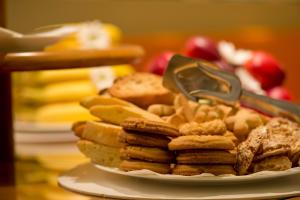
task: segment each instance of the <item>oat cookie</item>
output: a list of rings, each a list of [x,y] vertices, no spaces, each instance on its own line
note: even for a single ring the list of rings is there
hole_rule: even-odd
[[[237,166],[236,166],[238,174],[241,175],[247,174],[249,168],[252,162],[255,155],[261,146],[264,138],[265,138],[267,134],[267,130],[265,126],[261,126],[251,131],[247,139],[243,142],[238,145],[237,150],[238,155],[237,156]]]
[[[254,163],[253,170],[254,172],[265,171],[283,171],[291,168],[292,167],[292,163],[287,156],[272,156],[274,157],[269,157],[260,161],[256,163]]]

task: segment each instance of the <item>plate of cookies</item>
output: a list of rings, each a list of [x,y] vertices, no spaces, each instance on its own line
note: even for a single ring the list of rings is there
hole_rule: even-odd
[[[87,156],[98,170],[108,172],[112,174],[137,178],[144,178],[157,180],[203,182],[229,182],[263,180],[291,176],[300,173],[300,129],[298,124],[287,119],[278,117],[272,118],[250,109],[239,106],[230,106],[209,101],[195,102],[189,100],[181,94],[176,94],[163,87],[161,77],[146,73],[136,73],[116,80],[112,87],[100,95],[88,97],[81,101],[81,105],[100,120],[94,121],[88,121],[74,124],[73,130],[78,139],[77,146],[82,153]]]

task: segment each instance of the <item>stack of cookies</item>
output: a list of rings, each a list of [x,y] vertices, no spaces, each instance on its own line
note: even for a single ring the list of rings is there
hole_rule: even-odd
[[[91,121],[75,123],[72,129],[79,138],[78,146],[81,151],[95,163],[102,165],[119,168],[125,171],[145,169],[164,174],[170,173],[182,175],[197,175],[203,173],[211,173],[216,175],[227,174],[234,174],[243,175],[255,172],[269,170],[285,170],[300,165],[300,125],[283,118],[276,118],[270,119],[253,110],[237,107],[232,107],[207,101],[200,103],[192,102],[180,94],[174,94],[163,87],[161,77],[145,73],[138,73],[116,80],[113,86],[100,95],[89,97],[82,100],[81,105],[87,109],[95,116],[97,121]]]
[[[204,173],[211,173],[215,175],[226,174],[236,174],[234,167],[237,155],[235,144],[227,132],[225,123],[221,120],[214,120],[209,122],[199,123],[193,122],[182,125],[178,131],[183,135],[171,140],[168,146],[170,150],[175,151],[176,157],[176,164],[173,170],[173,174],[184,175],[188,176],[192,175],[196,175]]]
[[[121,135],[120,140],[126,145],[121,151],[121,159],[123,159],[120,165],[120,168],[125,171],[130,171],[134,170],[147,169],[158,173],[165,174],[170,173],[171,169],[170,167],[174,157],[172,152],[168,150],[168,143],[170,142],[170,138],[179,136],[178,130],[173,126],[163,122],[160,122],[137,118],[127,118],[121,125],[124,130],[123,134]]]

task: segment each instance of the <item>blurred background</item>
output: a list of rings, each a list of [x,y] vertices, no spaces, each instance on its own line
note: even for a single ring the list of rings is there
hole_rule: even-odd
[[[273,56],[286,73],[286,77],[282,85],[288,92],[292,101],[300,103],[300,1],[296,0],[165,0],[23,0],[0,0],[0,19],[9,29],[26,34],[31,33],[40,27],[49,27],[49,25],[60,25],[98,20],[104,23],[103,29],[107,31],[110,42],[107,46],[126,43],[141,45],[145,50],[145,55],[140,62],[133,65],[109,66],[103,71],[95,72],[105,78],[99,81],[106,84],[108,79],[113,78],[107,74],[112,74],[114,78],[132,73],[134,70],[143,71],[149,71],[149,64],[158,56],[165,52],[184,53],[187,40],[193,36],[206,36],[216,43],[223,41],[233,43],[236,47],[253,51],[263,51]],[[63,71],[20,73],[14,73],[16,121],[16,142],[18,181],[20,185],[20,199],[61,199],[76,198],[71,193],[65,192],[56,186],[57,174],[87,160],[79,154],[75,146],[76,139],[70,131],[70,124],[75,121],[92,118],[79,107],[78,102],[82,97],[97,93],[100,89],[95,86],[90,74],[95,73],[87,70]],[[70,37],[44,49],[48,51],[65,50],[72,48],[82,48],[77,45],[74,38]],[[27,183],[36,184],[34,188]],[[54,134],[60,141],[53,139]],[[80,199],[85,197],[75,196]]]
[[[94,0],[46,0],[42,1],[36,0],[28,0],[24,1],[16,0],[7,0],[5,7],[6,11],[5,18],[7,28],[24,33],[28,33],[38,27],[56,24],[79,22],[98,19],[103,22],[112,23],[120,27],[123,33],[123,42],[141,44],[146,50],[146,56],[144,61],[156,54],[162,51],[167,50],[180,51],[183,47],[184,43],[189,36],[194,35],[204,35],[216,40],[226,40],[232,42],[241,48],[256,50],[263,50],[270,53],[276,57],[287,72],[288,77],[284,84],[290,89],[295,101],[300,102],[300,94],[297,90],[299,69],[299,62],[298,58],[300,50],[300,1],[296,0],[218,0],[214,1],[204,0]]]

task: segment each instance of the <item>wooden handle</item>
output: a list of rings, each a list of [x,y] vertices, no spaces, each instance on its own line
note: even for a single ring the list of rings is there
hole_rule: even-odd
[[[139,46],[130,45],[126,46],[111,47],[107,49],[99,50],[70,50],[66,51],[46,52],[33,52],[15,53],[11,53],[4,55],[0,56],[0,71],[10,72],[15,71],[31,71],[36,70],[55,69],[78,68],[98,66],[114,65],[130,63],[134,61],[144,55],[144,50]]]

